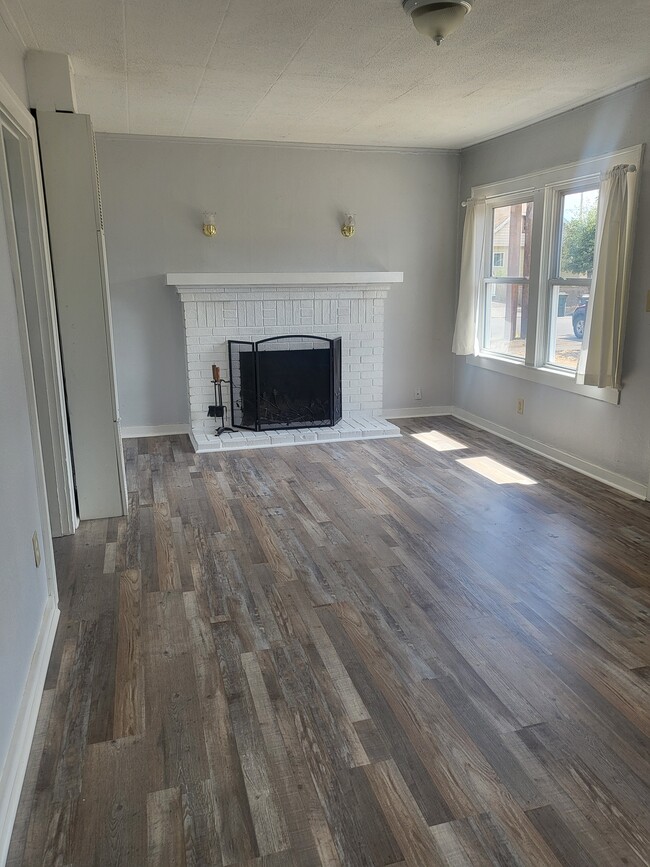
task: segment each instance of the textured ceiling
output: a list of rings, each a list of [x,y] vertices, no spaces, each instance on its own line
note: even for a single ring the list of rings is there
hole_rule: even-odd
[[[68,53],[72,57],[80,111],[90,113],[98,131],[323,143],[431,147],[461,147],[585,102],[650,75],[650,0],[477,0],[461,29],[439,47],[417,33],[397,0],[0,0],[0,14],[27,47]]]

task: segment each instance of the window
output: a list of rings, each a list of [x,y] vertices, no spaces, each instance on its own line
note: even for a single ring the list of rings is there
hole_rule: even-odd
[[[616,403],[618,399],[618,389],[585,385],[576,381],[589,305],[599,213],[599,193],[602,177],[617,164],[640,164],[642,148],[636,147],[605,156],[515,179],[472,189],[472,202],[483,203],[485,232],[474,236],[474,251],[483,250],[483,266],[476,304],[479,355],[467,355],[469,363]]]
[[[483,347],[492,353],[524,360],[526,353],[527,319],[531,255],[531,235],[533,216],[533,201],[524,201],[490,208],[490,248],[492,265],[484,280],[483,317]]]

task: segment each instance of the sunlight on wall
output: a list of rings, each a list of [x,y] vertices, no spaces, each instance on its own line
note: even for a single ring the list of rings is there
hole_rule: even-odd
[[[514,470],[495,460],[485,456],[462,459],[457,459],[457,462],[499,485],[506,484],[537,485],[536,481],[515,470]]]
[[[440,432],[432,430],[432,431],[414,434],[410,435],[415,439],[431,447],[440,452],[466,449],[467,446]]]

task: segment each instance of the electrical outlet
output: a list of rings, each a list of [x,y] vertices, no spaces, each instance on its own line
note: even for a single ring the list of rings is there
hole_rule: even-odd
[[[41,559],[41,555],[37,531],[34,531],[32,538],[33,551],[34,555],[35,564],[37,568],[40,566]]]
[[[422,392],[421,387],[416,387],[414,390],[414,399],[417,400],[422,400]]]
[[[517,413],[517,414],[524,415],[525,403],[524,399],[520,398],[521,399],[517,399],[516,409]]]

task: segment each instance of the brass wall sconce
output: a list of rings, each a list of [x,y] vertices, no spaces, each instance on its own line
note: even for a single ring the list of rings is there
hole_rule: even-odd
[[[348,238],[352,237],[355,233],[356,227],[355,221],[355,217],[352,213],[345,216],[345,220],[341,228],[341,233],[344,237]]]
[[[207,237],[213,237],[217,235],[216,219],[215,214],[210,212],[203,212],[203,223],[202,228],[203,234]]]

